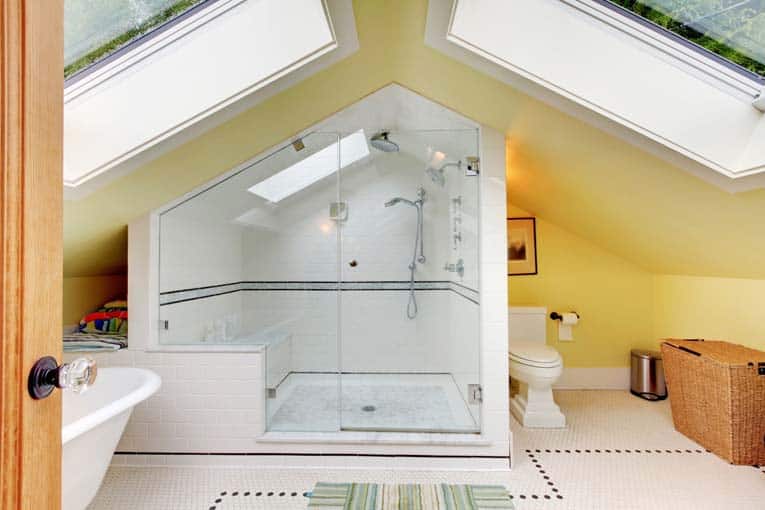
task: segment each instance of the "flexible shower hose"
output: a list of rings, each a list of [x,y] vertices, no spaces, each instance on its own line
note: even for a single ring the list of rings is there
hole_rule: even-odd
[[[407,306],[407,316],[410,320],[416,318],[418,311],[418,307],[415,292],[415,271],[417,262],[424,263],[425,259],[423,251],[422,235],[423,221],[422,203],[416,203],[417,215],[417,224],[412,261],[409,266],[410,271],[409,298]],[[420,255],[418,260],[418,248],[419,246]]]

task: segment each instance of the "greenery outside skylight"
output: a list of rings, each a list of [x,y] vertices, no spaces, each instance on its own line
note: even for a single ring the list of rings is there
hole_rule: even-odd
[[[609,0],[610,3],[617,5],[644,19],[669,31],[686,40],[711,52],[754,74],[765,77],[765,0]]]
[[[64,51],[65,77],[69,77],[112,54],[136,39],[156,29],[197,5],[210,0],[65,0],[64,35]]]

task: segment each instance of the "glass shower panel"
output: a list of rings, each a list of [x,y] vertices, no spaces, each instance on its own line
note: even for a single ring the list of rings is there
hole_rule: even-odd
[[[340,169],[341,200],[349,214],[340,224],[341,248],[340,360],[342,397],[341,430],[421,432],[480,432],[478,232],[478,130],[442,130],[438,131],[392,131],[372,138],[370,157]]]
[[[213,350],[234,350],[261,345],[265,352],[266,421],[268,430],[289,431],[335,431],[339,429],[338,318],[339,241],[336,218],[345,214],[337,205],[341,145],[351,157],[363,157],[359,147],[333,133],[314,133],[252,164],[177,205],[160,215],[160,281],[159,338],[161,344],[207,345]]]

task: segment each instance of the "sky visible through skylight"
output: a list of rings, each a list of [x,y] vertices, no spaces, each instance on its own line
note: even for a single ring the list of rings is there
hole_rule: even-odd
[[[335,142],[317,152],[310,155],[287,168],[265,179],[249,188],[249,192],[261,197],[272,203],[276,203],[308,187],[322,179],[366,157],[370,154],[366,136],[362,129],[341,139],[339,143]]]
[[[137,38],[153,30],[206,0],[65,0],[64,33],[64,48],[65,76],[71,76],[113,53]]]
[[[765,78],[765,0],[609,0],[614,4],[618,5],[742,67]]]

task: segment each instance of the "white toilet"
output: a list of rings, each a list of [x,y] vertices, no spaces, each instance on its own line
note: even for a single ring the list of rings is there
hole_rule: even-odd
[[[511,379],[519,381],[519,392],[510,400],[510,409],[515,419],[525,427],[536,428],[562,428],[566,426],[566,419],[553,399],[552,386],[562,374],[563,364],[560,355],[556,350],[546,344],[546,331],[547,309],[543,307],[509,307],[509,372]]]

